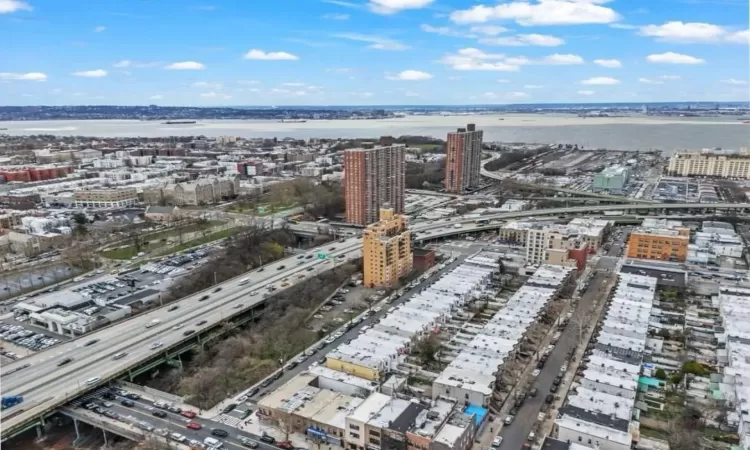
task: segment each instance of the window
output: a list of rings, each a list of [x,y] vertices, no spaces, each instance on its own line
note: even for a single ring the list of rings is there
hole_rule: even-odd
[[[358,433],[350,432],[350,437],[354,438],[355,439],[359,439],[360,437],[360,435]]]
[[[582,437],[580,436],[578,436],[578,441],[581,442],[582,442]]]
[[[380,440],[375,438],[370,438],[369,441],[371,444],[380,446]]]
[[[360,430],[360,427],[358,425],[350,424],[349,427],[350,429],[358,431]]]
[[[369,433],[371,436],[380,437],[380,432],[378,431],[373,430],[369,430]]]

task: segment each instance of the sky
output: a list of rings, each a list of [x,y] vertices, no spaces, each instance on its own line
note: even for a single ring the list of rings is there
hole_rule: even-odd
[[[156,105],[173,106],[490,104],[697,101],[750,101],[749,31],[750,9],[747,0],[409,0],[0,0],[0,105]]]

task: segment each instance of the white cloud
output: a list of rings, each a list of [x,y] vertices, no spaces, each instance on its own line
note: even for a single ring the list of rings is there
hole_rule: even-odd
[[[492,20],[513,20],[522,26],[545,25],[605,24],[616,22],[620,17],[613,9],[600,5],[608,0],[529,0],[527,1],[514,1],[493,6],[478,5],[468,9],[455,11],[449,16],[455,23],[482,23]]]
[[[750,44],[750,29],[746,30],[732,33],[725,39],[729,42],[743,44]]]
[[[750,33],[748,30],[736,32],[731,31],[724,27],[714,24],[699,22],[691,22],[671,21],[660,25],[648,25],[640,27],[639,34],[643,36],[653,37],[661,41],[688,43],[717,43],[721,42],[740,43],[748,43],[748,37]]]
[[[106,27],[104,26],[98,26],[94,28],[94,32],[98,33],[102,32],[106,30]]]
[[[111,65],[116,68],[144,68],[155,67],[163,64],[157,61],[153,62],[146,62],[127,60],[122,60]]]
[[[341,0],[322,0],[323,3],[326,3],[344,7],[348,8],[357,9],[361,7],[361,5],[359,4]]]
[[[593,62],[598,65],[603,67],[612,68],[621,68],[622,66],[621,62],[619,60],[615,59],[595,59]]]
[[[455,70],[474,71],[517,71],[522,65],[572,65],[583,64],[584,60],[580,56],[572,54],[552,54],[539,59],[533,59],[523,56],[516,56],[510,57],[503,54],[499,54],[487,53],[475,48],[464,48],[453,54],[447,54],[439,61],[450,66]]]
[[[329,68],[325,71],[330,72],[340,74],[347,74],[351,73],[355,71],[356,70],[352,68],[343,67],[339,68]]]
[[[261,82],[257,80],[238,80],[237,82],[238,84],[247,85],[252,85],[261,84]]]
[[[663,75],[658,78],[665,80],[677,80],[681,79],[681,76],[677,75]]]
[[[288,96],[300,97],[308,95],[306,94],[308,93],[303,90],[293,90],[278,88],[274,88],[270,90],[270,93],[274,94],[278,94]]]
[[[639,82],[645,84],[663,84],[663,81],[650,79],[648,78],[643,78],[643,77],[638,79]]]
[[[337,13],[331,13],[327,14],[323,14],[322,18],[328,20],[335,20],[342,21],[349,20],[350,16],[349,14]]]
[[[507,92],[507,97],[514,99],[525,98],[526,98],[530,95],[528,93],[522,92],[509,92],[508,94]]]
[[[505,62],[506,55],[486,53],[475,48],[464,48],[453,54],[447,54],[439,61],[450,66],[455,70],[466,71],[515,71],[519,70],[519,66]]]
[[[102,69],[94,69],[96,70],[80,71],[79,71],[72,73],[72,75],[82,77],[97,78],[104,77],[108,75],[108,72]]]
[[[192,87],[197,88],[213,89],[216,90],[222,89],[222,84],[217,82],[211,82],[199,81],[191,84]]]
[[[31,11],[32,9],[30,5],[24,1],[18,0],[0,0],[0,14],[11,13],[22,10]]]
[[[580,95],[586,96],[590,96],[595,94],[595,91],[589,90],[580,90],[576,92]]]
[[[403,94],[407,97],[417,97],[421,96],[417,93],[412,91],[407,91]]]
[[[722,83],[732,85],[743,86],[748,84],[748,80],[743,80],[731,78],[727,79],[721,80]]]
[[[406,70],[394,75],[387,75],[386,78],[390,80],[409,81],[422,81],[432,79],[433,75],[422,71],[414,70]]]
[[[445,36],[459,37],[464,38],[475,38],[476,35],[458,30],[456,30],[450,27],[436,27],[426,24],[422,24],[420,27],[421,30],[425,32],[437,34]]]
[[[473,33],[482,34],[488,36],[496,36],[504,32],[508,32],[508,29],[500,26],[488,25],[481,26],[474,26],[469,29]]]
[[[151,100],[161,100],[163,99],[163,95],[157,94],[158,95],[153,95],[150,97],[148,98]]]
[[[205,65],[199,62],[191,61],[185,61],[181,62],[177,62],[167,65],[164,69],[171,70],[201,70],[205,69]]]
[[[201,93],[200,96],[204,98],[219,99],[230,99],[231,97],[232,96],[228,95],[211,91],[212,92]]]
[[[362,92],[352,92],[351,95],[364,98],[369,98],[374,96],[375,95],[371,92],[366,91]]]
[[[368,5],[371,11],[380,14],[394,14],[404,10],[413,9],[421,9],[431,4],[435,0],[369,0]]]
[[[551,35],[533,34],[522,34],[513,36],[485,38],[479,40],[479,42],[487,45],[508,46],[538,46],[551,47],[563,45],[566,42],[562,39]]]
[[[586,79],[581,81],[580,84],[587,85],[615,85],[621,82],[617,79],[609,77],[591,77],[593,78]]]
[[[499,83],[504,83],[502,84],[510,83],[510,80],[504,79],[497,79],[499,80],[495,80]]]
[[[652,63],[669,64],[678,64],[693,65],[705,63],[705,60],[688,55],[671,52],[667,52],[660,54],[652,54],[647,56],[647,61]]]
[[[545,87],[542,85],[534,85],[528,84],[524,86],[524,89],[540,89]]]
[[[616,29],[631,30],[636,29],[639,27],[638,26],[627,24],[618,23],[614,23],[609,25],[610,28]]]
[[[36,72],[22,73],[4,73],[0,72],[0,80],[9,81],[16,81],[14,80],[23,81],[47,81],[47,75],[43,73]]]
[[[584,60],[580,56],[572,54],[554,54],[545,57],[531,64],[552,65],[574,65],[583,64]]]
[[[250,60],[264,60],[268,61],[273,60],[298,60],[299,57],[290,53],[286,52],[267,52],[257,49],[252,49],[244,54],[243,58]]]
[[[282,83],[283,86],[290,87],[303,87],[307,85],[305,83],[295,82],[285,82],[287,83]]]
[[[409,49],[410,47],[402,43],[392,39],[379,36],[359,34],[357,33],[340,33],[333,36],[338,38],[368,43],[370,44],[368,48],[380,50],[401,51]]]

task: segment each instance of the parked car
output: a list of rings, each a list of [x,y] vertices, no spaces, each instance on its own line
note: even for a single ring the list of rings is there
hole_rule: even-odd
[[[228,432],[222,429],[215,428],[211,430],[211,434],[218,437],[225,438],[228,436]]]
[[[513,422],[514,418],[513,414],[508,416],[506,416],[505,420],[504,418],[504,423],[505,425],[509,425]]]

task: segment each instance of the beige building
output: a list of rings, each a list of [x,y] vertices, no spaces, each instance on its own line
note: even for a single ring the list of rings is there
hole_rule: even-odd
[[[236,176],[229,176],[225,177],[212,177],[200,178],[194,181],[168,184],[164,187],[145,190],[143,194],[144,202],[151,205],[168,204],[179,206],[194,206],[214,204],[235,196],[239,194],[239,178]]]
[[[750,148],[744,147],[738,151],[710,150],[676,152],[671,155],[667,169],[670,175],[681,176],[697,176],[750,179]]]
[[[413,257],[411,247],[411,234],[407,229],[406,216],[395,214],[394,209],[384,208],[380,210],[380,221],[368,226],[363,233],[363,282],[366,287],[374,287],[389,286],[411,272],[413,265]]]
[[[21,211],[6,210],[4,211],[0,211],[0,229],[11,229],[22,224],[22,218],[26,215]]]
[[[21,233],[11,231],[4,235],[0,236],[0,254],[9,253],[31,256],[47,251],[64,242],[66,236],[57,234],[51,234],[47,236]]]
[[[103,188],[101,189],[84,189],[75,191],[73,196],[75,207],[82,208],[122,208],[136,205],[138,202],[138,195],[135,188]]]
[[[167,222],[172,221],[179,217],[180,213],[180,209],[176,206],[148,206],[145,211],[144,216],[146,220],[158,222]]]

